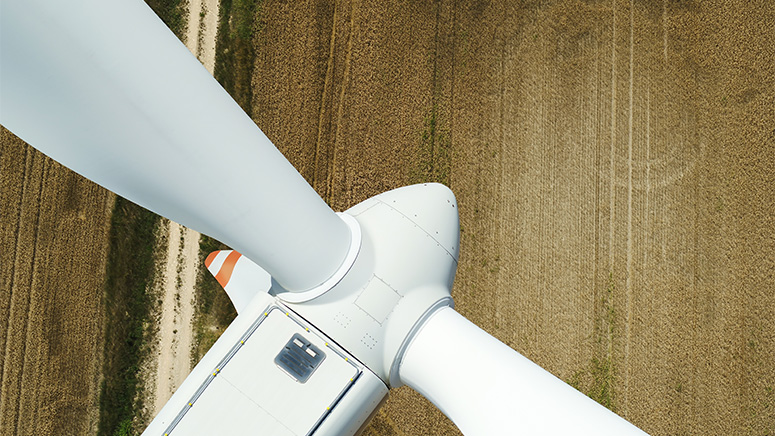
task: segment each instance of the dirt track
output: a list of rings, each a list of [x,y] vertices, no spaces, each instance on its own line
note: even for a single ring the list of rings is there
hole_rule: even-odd
[[[605,402],[652,435],[767,435],[775,428],[775,139],[775,6],[766,1],[569,1],[526,2],[508,7],[498,3],[450,4],[338,4],[265,1],[262,8],[263,31],[256,43],[253,115],[259,125],[326,199],[339,211],[382,191],[424,178],[447,181],[459,198],[462,231],[461,258],[454,294],[459,312],[565,380]],[[0,335],[5,343],[0,414],[2,434],[27,434],[36,422],[60,429],[74,417],[50,389],[86,389],[90,377],[73,366],[77,356],[96,352],[99,329],[88,315],[99,308],[99,293],[90,297],[50,291],[67,287],[56,280],[82,280],[49,262],[73,254],[74,271],[91,271],[98,266],[107,236],[107,196],[69,174],[62,183],[38,159],[9,151],[19,146],[5,135],[2,142],[2,290]],[[370,435],[455,435],[454,426],[417,394],[404,388],[397,390],[366,433]],[[62,219],[79,215],[63,206],[74,182],[87,221]],[[46,342],[47,329],[80,333]],[[66,221],[79,229],[35,233]],[[25,186],[45,186],[41,198]],[[56,305],[72,304],[66,313],[51,310]],[[69,248],[91,246],[95,253]],[[23,288],[21,278],[37,285]]]

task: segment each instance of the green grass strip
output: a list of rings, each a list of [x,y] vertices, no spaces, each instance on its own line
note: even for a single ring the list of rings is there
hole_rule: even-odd
[[[251,116],[252,96],[252,77],[256,54],[253,48],[254,39],[260,32],[263,23],[260,18],[262,5],[260,1],[250,0],[222,0],[220,4],[218,30],[217,34],[214,76],[224,88],[235,100],[247,114]]]
[[[105,300],[106,329],[103,374],[104,378],[101,387],[98,435],[128,435],[131,430],[131,422],[142,404],[137,404],[140,386],[138,378],[139,365],[145,351],[145,332],[144,325],[150,321],[150,309],[152,305],[148,292],[153,277],[155,240],[154,232],[160,220],[158,216],[123,198],[117,197],[113,213],[106,275]]]
[[[187,27],[188,15],[187,2],[179,0],[146,0],[146,2],[178,38],[183,40]]]

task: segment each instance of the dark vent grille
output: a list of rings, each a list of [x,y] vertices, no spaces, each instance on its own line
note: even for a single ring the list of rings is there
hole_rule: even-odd
[[[300,383],[306,382],[315,370],[322,362],[326,355],[319,349],[299,334],[294,334],[275,359],[275,363],[282,369]]]

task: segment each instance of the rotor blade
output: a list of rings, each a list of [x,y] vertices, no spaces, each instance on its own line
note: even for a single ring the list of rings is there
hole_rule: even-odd
[[[479,328],[448,306],[433,315],[416,335],[405,354],[399,370],[402,382],[424,395],[452,420],[466,436],[505,434],[522,435],[610,435],[615,436],[646,434],[617,415],[565,383]]]
[[[343,262],[349,247],[350,229],[322,200],[243,111],[144,2],[137,0],[110,1],[94,0],[54,1],[42,0],[2,0],[0,14],[0,123],[45,154],[105,187],[161,215],[223,241],[261,266],[289,291],[300,291],[315,287],[333,275]]]

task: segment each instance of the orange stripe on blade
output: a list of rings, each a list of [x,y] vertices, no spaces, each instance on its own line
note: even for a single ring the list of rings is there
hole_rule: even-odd
[[[205,261],[205,265],[208,270],[210,266],[214,260],[220,252],[221,251],[213,251],[215,252],[211,252],[207,257]]]
[[[235,265],[237,261],[242,255],[236,251],[232,251],[227,257],[224,262],[219,271],[215,277],[216,279],[223,288],[225,288],[229,281],[232,275]]]

